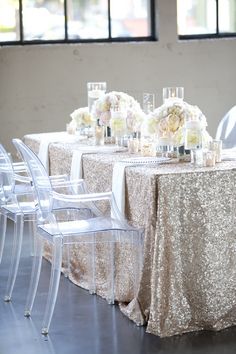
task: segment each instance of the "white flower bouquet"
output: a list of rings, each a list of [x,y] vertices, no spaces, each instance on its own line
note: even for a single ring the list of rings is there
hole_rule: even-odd
[[[183,101],[179,100],[167,100],[164,104],[156,109],[148,115],[147,119],[147,123],[148,131],[150,135],[154,134],[160,139],[165,139],[171,145],[179,146],[183,144],[184,140],[184,131],[185,123],[189,121],[197,121],[199,122],[203,132],[203,139],[207,140],[211,139],[205,128],[206,128],[207,124],[206,118],[198,107],[189,104]]]
[[[83,128],[91,127],[95,123],[92,116],[89,112],[88,107],[83,107],[77,109],[70,114],[70,116],[72,119],[70,123],[70,125],[78,129]]]
[[[124,112],[126,120],[127,133],[135,132],[140,130],[141,124],[144,118],[144,115],[139,103],[131,96],[123,92],[112,91],[112,92],[107,93],[100,98],[94,103],[93,110],[93,115],[96,120],[98,120],[100,125],[111,126],[111,114],[112,108],[118,106],[120,110]]]

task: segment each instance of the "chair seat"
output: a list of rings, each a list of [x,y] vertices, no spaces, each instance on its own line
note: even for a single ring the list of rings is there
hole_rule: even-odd
[[[18,204],[15,204],[3,205],[1,208],[3,212],[5,211],[8,215],[8,213],[13,214],[21,213],[25,215],[32,214],[34,214],[35,213],[37,209],[34,202],[21,202],[20,204],[20,208]]]
[[[16,184],[15,187],[14,193],[19,194],[25,194],[32,193],[32,186],[28,184]]]
[[[98,217],[85,220],[76,220],[72,221],[58,222],[58,232],[55,232],[55,225],[48,224],[40,225],[38,228],[50,235],[54,236],[61,233],[63,234],[63,237],[73,235],[92,233],[102,231],[100,232],[107,231],[115,230],[122,231],[134,231],[138,230],[131,227],[125,224],[118,220],[107,217]]]

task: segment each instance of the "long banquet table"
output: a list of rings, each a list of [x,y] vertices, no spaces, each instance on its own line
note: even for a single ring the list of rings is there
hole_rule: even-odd
[[[123,312],[137,324],[147,324],[147,332],[163,337],[204,329],[219,330],[236,324],[236,242],[235,221],[236,199],[236,160],[219,162],[215,167],[195,168],[189,163],[178,163],[172,162],[158,165],[132,166],[126,168],[126,217],[133,225],[145,228],[144,247],[144,261],[138,293],[134,294],[129,290],[129,285],[123,278],[125,268],[120,267],[120,274],[117,273],[116,298]],[[90,192],[99,192],[112,190],[112,170],[114,163],[128,157],[127,151],[112,154],[92,153],[83,155],[83,176]],[[49,144],[50,174],[70,173],[72,152],[81,148],[79,143],[60,143]],[[81,268],[85,267],[79,256],[79,249],[72,252],[70,279],[78,285],[87,288],[86,278],[81,277]],[[40,142],[47,134],[31,134],[24,136],[25,143],[37,153]],[[98,267],[100,281],[97,291],[104,298],[106,290],[103,285],[104,271]]]

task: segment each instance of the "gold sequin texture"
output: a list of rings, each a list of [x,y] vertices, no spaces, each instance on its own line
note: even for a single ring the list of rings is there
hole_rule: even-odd
[[[236,161],[224,161],[213,167],[195,168],[189,163],[179,163],[171,162],[158,165],[132,166],[126,168],[126,216],[133,225],[145,228],[143,258],[144,260],[138,292],[134,293],[133,285],[129,278],[131,267],[132,249],[126,248],[124,254],[116,253],[116,271],[115,296],[120,305],[121,310],[131,319],[138,324],[147,324],[147,332],[163,337],[204,329],[219,330],[236,324],[236,234],[235,230],[236,190],[235,181]],[[114,162],[131,156],[124,152],[111,154],[83,154],[83,174],[90,192],[102,192],[111,190],[112,180],[112,169]],[[78,144],[51,143],[49,147],[51,174],[69,173],[73,150],[80,148]],[[86,247],[76,247],[71,250],[71,260],[70,279],[78,285],[88,289],[89,275],[89,265]],[[107,294],[106,282],[107,272],[106,262],[107,248],[100,245],[97,248],[97,293],[106,298]],[[40,137],[28,135],[24,140],[37,153],[39,145]],[[105,212],[107,206],[103,205]]]

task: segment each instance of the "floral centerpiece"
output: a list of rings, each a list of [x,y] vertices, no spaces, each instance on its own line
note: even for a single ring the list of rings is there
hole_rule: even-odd
[[[125,117],[126,121],[127,134],[135,132],[140,131],[141,125],[144,118],[144,115],[139,103],[131,96],[123,92],[112,91],[112,92],[107,93],[100,98],[94,103],[93,110],[93,115],[96,120],[98,120],[100,125],[111,127],[111,112],[113,107],[119,107],[120,110],[124,112]]]
[[[199,108],[196,106],[191,105],[181,100],[166,100],[166,102],[162,105],[149,114],[147,118],[147,123],[148,131],[150,135],[156,135],[160,140],[164,139],[167,143],[167,145],[179,146],[183,145],[184,141],[184,133],[185,123],[189,121],[196,121],[200,124],[202,131],[203,141],[207,143],[211,138],[206,129],[207,123],[206,118]]]
[[[71,119],[70,125],[76,129],[82,129],[90,127],[94,125],[94,121],[92,116],[89,112],[88,107],[83,107],[77,109],[70,114]]]

